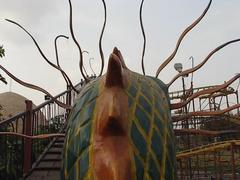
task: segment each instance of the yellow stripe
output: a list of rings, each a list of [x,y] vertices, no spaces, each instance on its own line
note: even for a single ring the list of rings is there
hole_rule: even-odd
[[[163,143],[163,154],[162,161],[161,178],[162,180],[165,179],[165,173],[166,165],[165,167],[166,163],[166,159],[167,151],[168,153],[166,146],[167,148],[166,138],[167,140],[167,128],[168,127],[164,126],[164,136],[163,140],[165,140],[161,143]]]
[[[76,171],[75,169],[76,175],[76,180],[79,180],[79,163],[77,163],[76,166]]]
[[[156,155],[152,150],[151,148],[149,151],[152,156],[152,157],[154,161],[155,162],[161,176],[161,167],[157,159]]]
[[[151,145],[151,141],[153,132],[154,120],[153,121],[154,115],[154,111],[152,107],[152,113],[150,119],[149,117],[150,123],[150,128],[149,135],[148,135],[146,143],[147,143],[147,151],[146,164],[144,170],[145,173],[143,174],[147,175],[148,174],[149,164],[150,155]],[[153,105],[151,106],[155,105],[155,100],[153,97],[153,102],[149,104],[151,105]],[[152,92],[152,87],[151,89],[148,90]],[[158,169],[159,171],[160,174],[160,169]],[[158,164],[157,162],[154,163]],[[148,177],[146,176],[145,176],[146,178]],[[159,167],[158,165],[157,168]]]

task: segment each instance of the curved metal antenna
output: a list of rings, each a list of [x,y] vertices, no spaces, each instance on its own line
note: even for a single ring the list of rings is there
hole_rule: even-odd
[[[100,37],[99,42],[99,49],[102,63],[101,66],[101,70],[99,76],[101,76],[103,71],[104,65],[104,56],[102,48],[102,39],[106,24],[107,12],[106,8],[106,4],[104,0],[102,0],[102,1],[104,8],[104,21]]]
[[[67,109],[71,109],[72,107],[63,103],[59,101],[50,94],[49,92],[42,88],[38,86],[27,83],[19,79],[12,74],[8,71],[2,66],[0,64],[0,69],[1,69],[9,76],[17,82],[22,85],[29,88],[39,91],[47,95],[52,98],[52,100],[56,102],[60,107]]]
[[[202,19],[205,15],[209,9],[212,2],[212,0],[210,0],[208,5],[204,11],[199,18],[194,21],[191,25],[186,28],[180,36],[177,42],[175,49],[169,57],[161,64],[156,73],[156,78],[157,78],[159,74],[164,68],[175,56],[182,41],[186,34],[196,26]]]
[[[227,82],[221,85],[219,85],[213,88],[209,89],[202,90],[195,93],[186,100],[180,103],[175,103],[171,104],[171,110],[176,109],[178,109],[184,107],[186,105],[192,100],[200,96],[200,95],[207,94],[211,95],[212,94],[216,92],[218,92],[222,90],[223,89],[227,88],[227,87],[238,79],[240,78],[240,74],[238,74],[232,78]]]
[[[60,37],[68,39],[70,38],[64,35],[59,35],[55,38],[54,42],[55,48],[55,52],[57,64],[60,69],[61,67],[59,61],[58,53],[57,46],[57,42],[58,38],[62,38]],[[69,85],[69,83],[65,75],[64,74],[63,72],[62,74],[64,79],[67,85]]]
[[[82,65],[83,69],[87,77],[88,77],[87,71],[86,70],[83,64]],[[83,53],[81,54],[85,53],[89,54],[89,52],[85,50],[81,52]],[[79,64],[80,66],[80,63]]]
[[[75,37],[73,29],[72,14],[72,7],[71,0],[69,0],[70,16],[69,15],[70,20],[69,21],[70,31],[72,38],[74,42],[78,48],[80,57],[79,61],[80,71],[84,79],[87,81],[87,77],[84,75],[83,70],[83,57],[81,48],[78,42]]]
[[[190,73],[192,73],[199,69],[209,60],[211,56],[215,54],[215,53],[226,46],[230,44],[235,43],[240,41],[240,39],[236,39],[231,41],[230,41],[223,44],[219,46],[209,53],[208,55],[201,63],[194,67],[190,69],[188,69],[176,75],[167,85],[168,87],[172,85],[172,83],[180,77],[186,75]]]
[[[93,75],[95,75],[95,73],[91,65],[91,60],[94,60],[94,58],[90,58],[89,60],[89,64],[90,68],[92,71]]]
[[[143,75],[145,75],[144,59],[146,44],[146,38],[143,24],[142,17],[142,11],[144,0],[142,0],[140,7],[140,15],[139,13],[140,17],[140,21],[141,29],[144,41],[143,45],[142,58],[141,64],[142,66]]]
[[[21,25],[14,21],[13,20],[5,19],[7,21],[16,25],[24,31],[30,36],[34,43],[41,55],[47,63],[53,67],[58,70],[62,73],[64,74],[68,81],[71,86],[76,93],[78,93],[78,92],[74,87],[70,79],[64,71],[56,65],[54,64],[50,61],[48,59],[44,54],[41,49],[34,37],[24,28]]]

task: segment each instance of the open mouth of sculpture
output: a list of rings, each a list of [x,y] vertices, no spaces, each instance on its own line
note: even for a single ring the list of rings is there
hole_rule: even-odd
[[[126,133],[119,122],[119,120],[114,117],[110,117],[109,116],[108,121],[104,129],[103,128],[102,136],[122,136],[126,135]]]

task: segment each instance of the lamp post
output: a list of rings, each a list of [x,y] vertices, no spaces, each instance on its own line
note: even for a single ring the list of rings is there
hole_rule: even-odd
[[[174,66],[175,70],[179,72],[180,74],[182,72],[183,66],[181,63],[175,63]],[[185,98],[185,85],[184,76],[182,76],[182,80],[183,94],[182,99],[184,102]],[[187,112],[186,110],[185,113]]]
[[[190,89],[192,95],[193,93],[193,71],[191,74],[191,84]],[[191,60],[192,69],[194,66],[194,58],[195,57],[191,56],[190,55],[189,60]],[[195,107],[194,98],[192,101],[192,111],[195,112]],[[194,128],[196,128],[196,122],[194,117],[193,116]],[[190,108],[190,103],[189,106]]]
[[[182,101],[185,101],[186,99],[186,94],[185,83],[184,78],[188,76],[187,74],[186,76],[182,76],[182,82],[183,92]],[[182,72],[183,66],[181,63],[175,63],[174,66],[175,70],[179,72],[180,73]],[[190,179],[192,179],[191,161],[190,157],[188,160],[189,170]],[[188,133],[187,138],[187,148],[190,149],[190,137]],[[183,111],[185,115],[188,113],[187,105],[186,104],[183,108]],[[186,119],[186,123],[184,127],[184,128],[189,129],[189,126],[188,119]]]
[[[192,66],[193,69],[194,65],[194,59],[192,55],[191,57],[190,55],[189,60],[191,60]],[[191,88],[193,88],[193,73],[192,71],[191,78]]]
[[[240,77],[239,80],[238,84],[236,88],[236,96],[237,102],[239,105],[239,93],[240,81]],[[238,116],[240,116],[240,108],[238,108],[237,111]],[[236,73],[236,75],[239,75],[240,73]]]

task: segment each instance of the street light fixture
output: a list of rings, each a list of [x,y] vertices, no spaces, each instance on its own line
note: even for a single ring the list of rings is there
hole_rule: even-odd
[[[174,66],[175,70],[179,72],[180,74],[182,71],[183,67],[182,63],[175,63]]]
[[[175,70],[179,72],[180,74],[182,72],[183,68],[183,67],[182,63],[175,63],[174,66]],[[183,99],[184,101],[185,93],[185,87],[184,76],[182,76],[182,80],[183,90]]]
[[[183,92],[182,101],[185,101],[186,99],[185,86],[184,77],[187,77],[188,75],[184,76],[182,76],[182,80]],[[182,72],[183,68],[183,67],[182,63],[175,63],[174,66],[175,70],[179,72],[180,73]],[[189,158],[188,161],[189,167],[189,171],[190,177],[192,177],[191,168],[191,158]],[[190,137],[188,133],[187,138],[187,148],[190,149]],[[184,124],[184,128],[189,129],[189,123],[187,118],[186,120],[186,124]],[[186,115],[188,112],[187,105],[185,105],[183,109],[183,111]]]

